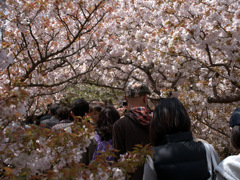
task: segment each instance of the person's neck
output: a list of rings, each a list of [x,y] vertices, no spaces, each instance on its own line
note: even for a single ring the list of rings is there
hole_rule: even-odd
[[[146,105],[144,104],[129,104],[128,107],[129,110],[136,107],[146,107]]]

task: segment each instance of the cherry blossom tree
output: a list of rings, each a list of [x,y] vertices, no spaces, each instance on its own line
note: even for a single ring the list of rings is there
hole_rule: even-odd
[[[150,98],[154,99],[158,99],[160,94],[165,97],[171,93],[175,96],[177,95],[187,108],[191,116],[193,123],[193,130],[198,137],[206,139],[213,143],[219,152],[228,151],[229,143],[228,121],[232,112],[239,104],[239,86],[238,82],[239,72],[239,24],[240,20],[239,11],[240,4],[238,0],[226,1],[201,1],[197,0],[177,1],[120,1],[115,11],[109,15],[113,21],[105,21],[105,26],[109,35],[105,41],[108,45],[106,61],[98,66],[99,78],[104,68],[104,73],[98,83],[110,86],[124,87],[126,82],[130,79],[135,79],[146,82],[152,90],[153,93]],[[92,78],[96,79],[97,74],[95,71],[94,74],[90,73]]]
[[[112,3],[107,4],[102,1],[50,1],[41,0],[39,1],[10,1],[7,1],[7,7],[2,12],[1,17],[2,21],[1,25],[4,29],[2,36],[1,66],[2,72],[2,82],[6,87],[11,88],[24,89],[29,93],[30,97],[26,106],[30,104],[35,104],[39,96],[56,94],[60,92],[71,84],[78,84],[86,78],[86,74],[93,70],[102,58],[103,54],[101,36],[105,35],[94,33],[102,26],[101,22],[106,14],[111,10]]]
[[[0,67],[0,77],[1,84],[0,91],[1,97],[0,102],[1,106],[0,129],[1,127],[0,140],[1,144],[0,151],[0,178],[36,178],[49,177],[61,178],[65,177],[82,178],[91,176],[96,177],[111,177],[120,179],[124,179],[128,172],[134,171],[137,164],[144,163],[144,158],[143,154],[148,154],[148,146],[145,152],[143,147],[139,152],[132,154],[130,159],[126,153],[121,160],[111,167],[107,167],[107,162],[104,162],[104,157],[114,153],[108,153],[104,155],[103,160],[100,158],[87,167],[78,163],[90,142],[93,137],[93,127],[86,120],[79,124],[74,125],[70,134],[65,132],[55,133],[50,130],[32,126],[25,126],[20,123],[28,113],[34,113],[35,110],[44,106],[47,101],[53,102],[62,96],[62,92],[72,84],[84,83],[88,73],[94,70],[106,54],[104,50],[104,43],[102,40],[106,33],[103,27],[103,20],[106,15],[111,12],[114,6],[114,2],[96,1],[77,1],[53,0],[27,1],[23,0],[17,1],[8,0],[3,2],[1,9],[1,26],[2,32],[1,36]],[[128,159],[127,164],[121,161]]]
[[[9,127],[14,128],[9,120],[22,119],[26,113],[33,113],[37,109],[44,107],[46,102],[58,100],[67,93],[66,88],[81,84],[93,85],[123,92],[127,82],[134,79],[146,82],[152,91],[150,100],[156,102],[160,97],[177,96],[185,105],[192,119],[192,129],[196,137],[205,139],[212,143],[222,157],[227,156],[230,150],[229,141],[228,123],[231,113],[239,104],[240,96],[239,83],[240,63],[239,58],[240,4],[239,0],[179,0],[175,1],[163,0],[145,0],[141,1],[127,0],[112,1],[54,0],[21,0],[17,1],[9,0],[3,3],[0,15],[2,32],[0,57],[0,94],[1,126],[3,130]],[[6,142],[6,134],[0,134],[4,137]]]

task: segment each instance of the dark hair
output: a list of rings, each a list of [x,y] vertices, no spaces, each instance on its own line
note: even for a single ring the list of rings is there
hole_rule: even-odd
[[[105,107],[109,106],[113,106],[112,100],[110,99],[104,101],[104,105]]]
[[[235,109],[230,118],[229,126],[232,127],[234,127],[236,125],[240,125],[240,107],[239,107]]]
[[[98,134],[102,137],[102,140],[108,140],[112,138],[112,133],[113,125],[119,118],[120,120],[120,116],[117,110],[112,106],[106,106],[100,113],[98,120],[96,123],[96,130]]]
[[[231,138],[231,143],[234,149],[235,148],[238,152],[240,149],[240,126],[238,125],[234,125],[236,126],[232,127],[231,135],[230,140]]]
[[[89,110],[89,103],[83,98],[79,98],[73,101],[71,110],[74,114],[76,116],[84,117],[87,112],[88,114]]]
[[[69,119],[70,115],[70,109],[69,108],[65,106],[62,106],[58,108],[56,112],[56,115],[59,120],[62,120]]]
[[[59,107],[59,105],[57,104],[53,104],[55,105],[51,105],[50,110],[51,115],[54,115],[52,116],[56,115],[56,112]]]
[[[31,115],[26,117],[26,120],[23,122],[26,124],[34,124],[37,120],[38,117],[34,114]]]
[[[128,102],[127,104],[126,100],[122,100],[122,106],[128,106]]]
[[[164,143],[163,140],[166,134],[172,134],[180,132],[185,132],[190,131],[191,125],[190,119],[188,114],[182,103],[176,98],[164,98],[166,99],[161,99],[156,106],[154,112],[153,119],[150,124],[150,139],[153,146],[156,146],[161,144]]]
[[[89,112],[91,112],[95,110],[96,111],[100,112],[102,109],[102,105],[101,107],[100,103],[90,103],[89,106]]]

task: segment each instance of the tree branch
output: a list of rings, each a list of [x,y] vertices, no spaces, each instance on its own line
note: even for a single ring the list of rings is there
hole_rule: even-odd
[[[208,97],[208,103],[231,103],[235,102],[240,101],[240,95],[235,95],[237,96],[230,96],[216,97]]]

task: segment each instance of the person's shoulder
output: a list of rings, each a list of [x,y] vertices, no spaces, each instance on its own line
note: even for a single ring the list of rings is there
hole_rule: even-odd
[[[227,157],[219,164],[218,165],[216,169],[217,172],[222,173],[220,172],[227,170],[225,169],[230,169],[234,168],[239,169],[240,167],[240,156],[238,155],[232,155]]]
[[[194,142],[202,144],[204,147],[211,150],[215,148],[210,144],[210,143],[203,139],[197,138],[192,139],[194,140]]]
[[[46,125],[50,120],[51,119],[46,119],[42,121],[41,120],[40,125]]]
[[[48,114],[43,116],[38,120],[41,121],[46,120],[51,118],[51,116],[52,115]]]
[[[72,122],[69,123],[60,123],[54,125],[54,127],[53,125],[51,129],[55,131],[60,130],[58,129],[62,129],[66,131],[67,132],[72,132],[67,130],[70,129],[72,124],[74,123]]]
[[[114,123],[114,126],[122,126],[120,125],[127,123],[125,122],[129,121],[129,117],[126,115],[123,116],[118,120]]]
[[[232,155],[227,157],[221,162],[223,163],[227,164],[225,163],[230,163],[235,161],[239,162],[240,165],[240,155]]]
[[[218,165],[224,169],[239,169],[240,167],[240,156],[238,155],[233,155],[229,156],[222,161],[222,162]],[[240,173],[238,175],[240,178]]]
[[[59,119],[58,120],[56,116],[50,116],[52,117],[48,120],[51,121],[56,121],[60,122]]]

